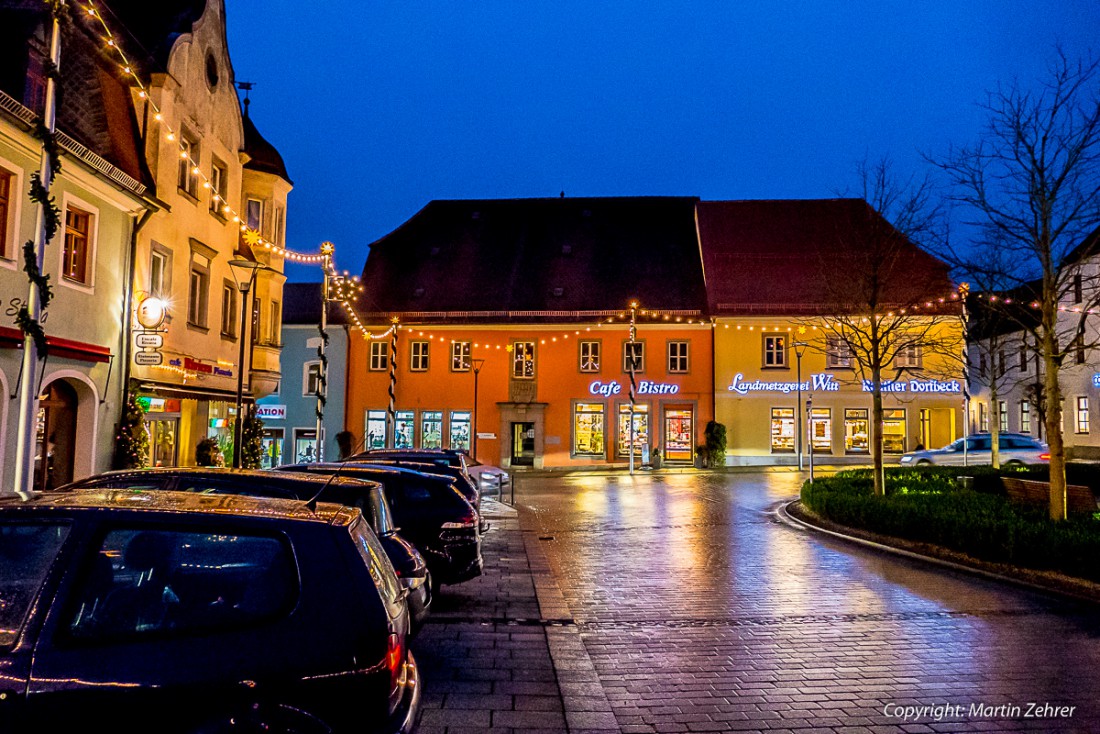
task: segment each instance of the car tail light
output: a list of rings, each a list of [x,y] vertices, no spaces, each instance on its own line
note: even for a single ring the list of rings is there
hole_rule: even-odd
[[[389,636],[386,662],[391,678],[391,691],[397,688],[401,685],[404,671],[404,661],[405,657],[403,640],[401,636],[396,633],[391,633]]]
[[[479,523],[476,513],[471,510],[466,513],[458,522],[446,522],[441,525],[442,529],[467,529],[477,527]]]
[[[1045,460],[1049,461],[1050,457],[1050,453],[1042,453],[1038,456],[1040,460]]]

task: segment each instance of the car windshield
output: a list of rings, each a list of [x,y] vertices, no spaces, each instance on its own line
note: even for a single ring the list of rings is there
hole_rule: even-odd
[[[28,523],[24,524],[0,524],[0,568],[4,569],[0,577],[0,648],[10,647],[14,644],[25,621],[31,605],[69,531],[68,525],[54,523]]]

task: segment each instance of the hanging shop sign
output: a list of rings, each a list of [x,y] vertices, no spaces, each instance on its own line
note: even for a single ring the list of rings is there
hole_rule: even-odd
[[[1092,384],[1094,388],[1100,388],[1100,373],[1095,373],[1092,377]]]
[[[800,383],[796,381],[770,381],[758,380],[744,381],[743,373],[738,373],[732,380],[727,389],[741,395],[745,395],[751,392],[763,392],[789,394],[800,390],[806,392],[832,392],[840,390],[840,383],[836,381],[833,375],[827,373],[810,375],[810,379]]]
[[[169,362],[170,366],[178,367],[195,373],[223,377],[233,377],[233,371],[215,364],[209,364],[199,360],[188,357],[181,359],[174,359]]]
[[[287,405],[256,405],[256,416],[263,420],[286,420]]]
[[[135,346],[141,349],[158,349],[163,347],[164,342],[163,335],[159,333],[139,332],[135,334]]]
[[[155,366],[163,363],[163,354],[158,351],[140,351],[134,353],[134,364],[141,366]]]
[[[958,394],[962,392],[961,383],[957,380],[951,380],[943,381],[931,379],[925,380],[912,379],[906,380],[886,381],[881,383],[881,392],[886,393],[923,393]],[[862,392],[873,392],[874,384],[872,380],[862,380]]]
[[[660,383],[647,380],[639,380],[636,395],[673,395],[678,393],[680,389],[679,385],[668,383]],[[597,380],[591,383],[589,387],[590,394],[608,397],[625,393],[623,385],[617,381],[604,382]]]
[[[166,317],[167,304],[163,300],[153,297],[146,297],[137,305],[136,314],[136,319],[141,327],[147,330],[156,330],[162,325]]]

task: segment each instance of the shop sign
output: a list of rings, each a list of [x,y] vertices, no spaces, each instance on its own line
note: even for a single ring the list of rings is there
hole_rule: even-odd
[[[776,392],[784,394],[794,393],[800,390],[806,392],[832,392],[840,390],[840,383],[836,381],[833,375],[826,373],[810,375],[810,379],[800,383],[796,381],[764,381],[760,380],[744,381],[743,373],[738,373],[732,380],[727,389],[744,396],[750,392]]]
[[[639,380],[636,395],[670,395],[677,394],[680,389],[679,385],[668,383],[659,383],[647,380]],[[606,383],[596,380],[591,383],[589,387],[590,394],[607,397],[623,394],[623,385],[616,381],[611,381]]]
[[[287,405],[257,405],[256,412],[257,417],[264,420],[286,420]]]
[[[926,380],[911,379],[907,380],[887,381],[881,383],[881,391],[885,393],[925,393],[958,394],[962,392],[960,382],[956,380],[943,381],[930,379]],[[862,392],[872,392],[874,384],[872,380],[862,380]]]
[[[138,348],[145,349],[158,349],[163,347],[164,339],[162,334],[158,333],[148,333],[140,332],[135,335],[135,344]]]
[[[496,433],[488,432],[479,432],[476,434],[478,439],[487,440],[494,440],[498,437]]]
[[[1094,388],[1100,388],[1100,373],[1095,373],[1092,377],[1092,383]]]
[[[141,366],[155,366],[163,363],[163,356],[161,352],[155,351],[141,351],[134,353],[134,363]]]
[[[215,365],[208,364],[198,360],[187,357],[181,359],[174,359],[169,362],[171,366],[181,367],[186,370],[197,373],[222,377],[233,377],[233,373],[231,370]]]

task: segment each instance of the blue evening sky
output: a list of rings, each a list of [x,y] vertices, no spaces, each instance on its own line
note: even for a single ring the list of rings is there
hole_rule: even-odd
[[[976,106],[997,83],[1040,76],[1058,42],[1075,58],[1100,49],[1100,4],[1093,0],[906,2],[847,0],[778,3],[765,0],[682,1],[394,0],[227,0],[230,49],[237,80],[256,82],[251,114],[259,129],[282,153],[295,186],[288,209],[288,246],[312,253],[324,239],[337,243],[337,267],[360,272],[370,243],[397,227],[432,199],[567,196],[697,195],[705,199],[825,198],[853,184],[852,167],[859,158],[889,155],[902,170],[924,170],[919,154],[973,141],[984,119]],[[315,268],[292,266],[291,280],[318,280]]]

